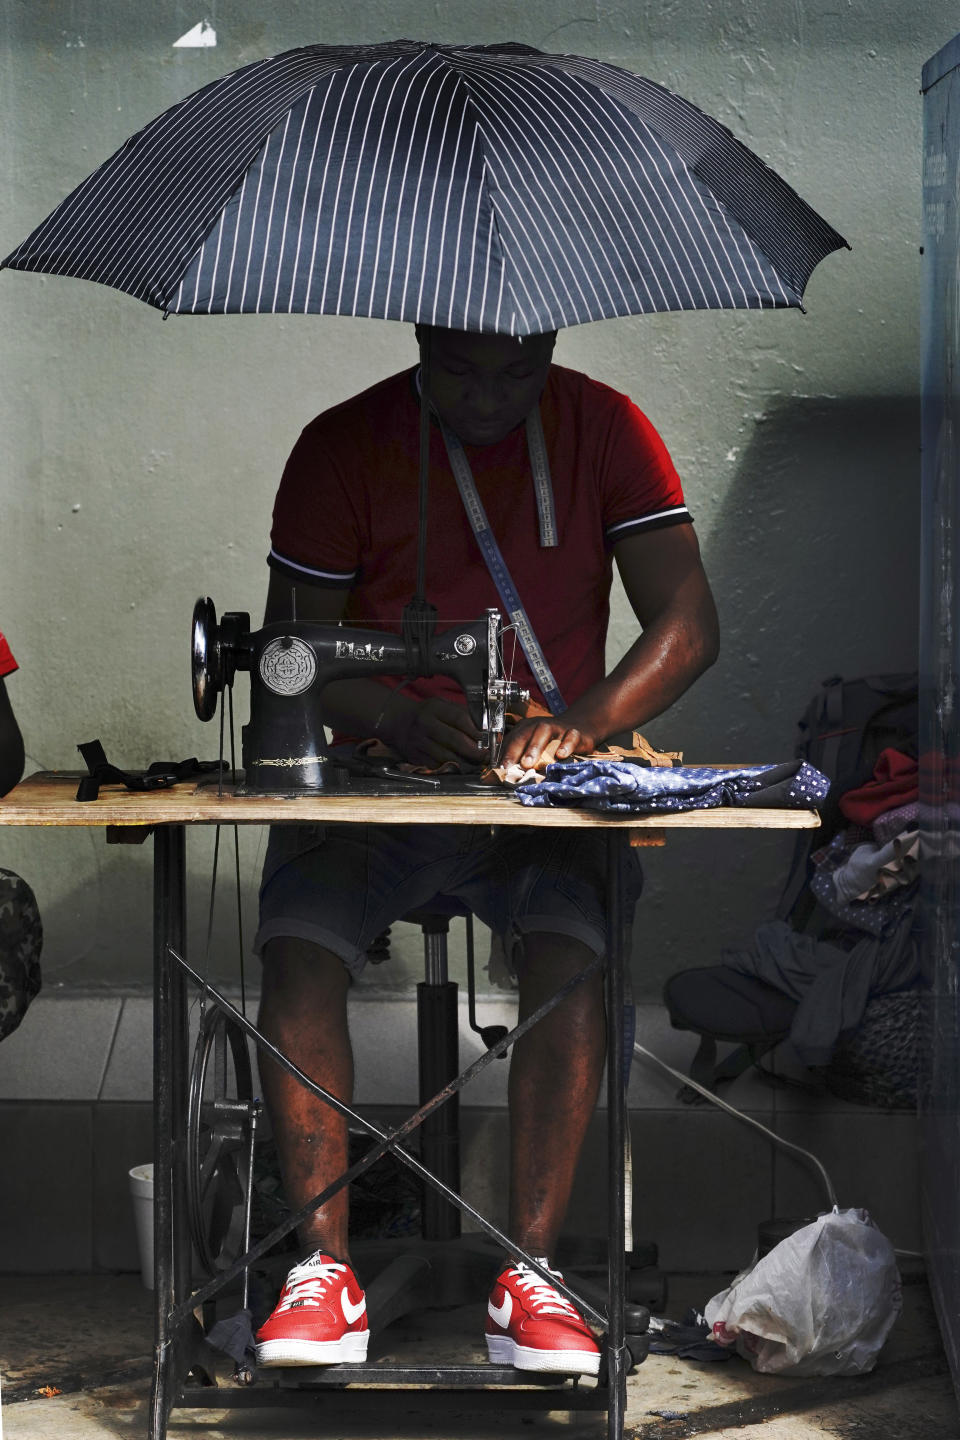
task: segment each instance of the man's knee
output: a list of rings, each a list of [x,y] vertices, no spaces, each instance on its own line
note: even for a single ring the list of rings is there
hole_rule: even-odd
[[[584,971],[595,961],[594,952],[582,941],[562,933],[539,932],[525,936],[521,955],[516,957],[516,973],[518,982],[520,1013],[523,1017],[543,1003],[565,984]],[[567,1024],[576,1017],[575,1023],[596,1023],[603,1006],[602,970],[598,967],[573,987],[554,1013],[559,1023]]]
[[[312,1002],[343,1003],[350,984],[350,976],[341,958],[323,947],[297,937],[283,936],[272,939],[265,944],[261,956],[263,969],[262,994],[265,1001],[310,997]]]
[[[575,937],[561,932],[539,931],[524,934],[514,954],[514,963],[519,984],[522,989],[525,983],[537,983],[542,980],[554,980],[554,987],[587,968],[595,959],[594,952],[587,944]]]

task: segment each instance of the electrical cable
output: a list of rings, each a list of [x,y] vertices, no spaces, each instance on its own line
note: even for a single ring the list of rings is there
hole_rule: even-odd
[[[831,1210],[838,1208],[835,1191],[829,1175],[821,1161],[810,1152],[786,1140],[758,1121],[747,1115],[695,1081],[672,1067],[636,1041],[633,1047],[634,1054],[650,1061],[684,1085],[689,1087],[723,1110],[764,1134],[775,1145],[793,1152],[807,1160],[818,1170],[823,1182]],[[894,1247],[894,1255],[900,1259],[926,1259],[924,1252],[905,1248]]]
[[[713,1104],[765,1135],[775,1145],[799,1155],[817,1169],[822,1180],[828,1200],[828,1208],[835,1209],[838,1204],[834,1187],[826,1169],[820,1160],[810,1152],[778,1135],[760,1122],[747,1115],[686,1075],[675,1069],[636,1041],[633,1046],[634,1054],[652,1062],[682,1084],[691,1088]]]

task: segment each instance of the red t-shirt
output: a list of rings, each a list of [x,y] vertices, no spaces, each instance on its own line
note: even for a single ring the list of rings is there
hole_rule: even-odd
[[[690,519],[679,478],[656,429],[628,398],[576,372],[553,365],[541,399],[541,415],[551,472],[559,539],[557,548],[540,548],[535,492],[523,425],[495,445],[464,447],[488,520],[532,626],[567,705],[603,676],[612,571],[611,550],[618,538]],[[398,631],[402,609],[416,588],[419,410],[413,371],[405,371],[315,418],[303,431],[286,464],[274,507],[269,564],[297,581],[350,588],[346,619]],[[481,617],[487,606],[504,610],[461,501],[438,425],[431,426],[426,595],[438,610],[438,628]],[[409,684],[413,695],[439,694],[463,702],[462,692],[451,679],[438,677]],[[541,695],[518,644],[512,674],[537,699]]]
[[[18,669],[17,663],[3,634],[0,631],[0,678],[2,678]]]

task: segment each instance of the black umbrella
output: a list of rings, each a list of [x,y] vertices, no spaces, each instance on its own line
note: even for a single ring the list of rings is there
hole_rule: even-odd
[[[784,182],[718,122],[657,84],[610,65],[577,56],[551,56],[522,45],[444,46],[402,41],[361,47],[307,46],[249,65],[207,85],[148,124],[58,206],[2,265],[100,281],[172,313],[313,312],[417,321],[466,330],[526,335],[617,315],[673,310],[800,306],[808,278],[821,259],[847,243]]]

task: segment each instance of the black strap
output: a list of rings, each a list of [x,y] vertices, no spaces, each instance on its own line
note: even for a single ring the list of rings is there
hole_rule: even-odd
[[[171,787],[175,784],[212,772],[229,768],[224,761],[200,761],[195,757],[176,762],[159,761],[151,763],[145,771],[133,772],[125,771],[108,762],[100,739],[81,744],[77,747],[90,773],[81,779],[76,796],[77,802],[89,802],[98,799],[100,785],[110,783],[121,784],[131,791],[150,791]]]

